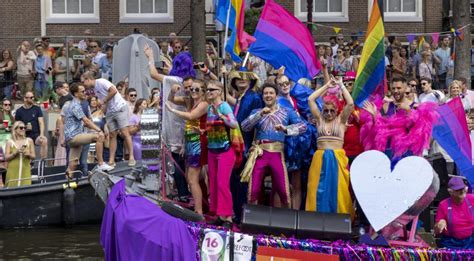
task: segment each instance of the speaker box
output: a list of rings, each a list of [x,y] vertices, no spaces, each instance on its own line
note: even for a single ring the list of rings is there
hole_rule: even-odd
[[[295,210],[278,208],[274,208],[266,206],[256,205],[244,205],[242,216],[242,225],[241,227],[242,231],[255,234],[266,234],[278,236],[283,235],[287,237],[296,236],[297,218],[297,211]]]
[[[352,234],[351,219],[349,214],[325,213],[315,212],[299,211],[298,215],[297,238],[312,238],[332,240],[343,239],[347,239],[351,238]]]
[[[339,239],[349,239],[352,235],[351,220],[349,214],[323,213],[300,211],[257,205],[245,205],[243,209],[242,224],[241,228],[243,232],[258,234],[269,234],[277,236],[284,235],[288,237],[324,239],[332,240]]]

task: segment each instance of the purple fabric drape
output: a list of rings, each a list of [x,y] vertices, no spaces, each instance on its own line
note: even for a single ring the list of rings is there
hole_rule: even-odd
[[[123,180],[114,186],[109,196],[103,218],[101,229],[101,244],[104,250],[106,260],[174,260],[178,261],[189,260],[196,260],[196,244],[185,223],[181,220],[173,217],[163,212],[160,208],[141,196],[133,195],[127,195],[125,192],[125,184]]]

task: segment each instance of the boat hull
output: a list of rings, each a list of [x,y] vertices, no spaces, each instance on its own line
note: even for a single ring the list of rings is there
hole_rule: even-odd
[[[65,190],[64,185],[68,183],[64,181],[59,181],[22,187],[4,189],[0,190],[0,227],[4,228],[13,227],[45,226],[56,225],[64,225],[66,216],[73,214],[73,224],[96,224],[100,223],[103,215],[104,205],[95,195],[94,189],[91,187],[87,178],[76,179],[77,187],[73,189],[73,201],[65,200],[64,194]],[[72,202],[73,208],[66,206]]]

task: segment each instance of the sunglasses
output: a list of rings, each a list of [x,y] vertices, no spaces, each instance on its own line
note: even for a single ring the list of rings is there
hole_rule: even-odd
[[[99,46],[95,45],[91,45],[90,47],[93,48],[97,48]]]
[[[405,92],[405,95],[408,95],[412,92]]]
[[[9,102],[8,104],[4,103],[3,106],[11,106],[11,104]]]
[[[418,85],[414,84],[409,84],[410,87],[416,87]]]
[[[193,92],[197,93],[201,91],[201,89],[199,88],[190,88],[190,91]]]
[[[182,49],[182,47],[180,46],[175,46],[174,49]]]
[[[336,113],[336,110],[332,109],[325,109],[324,108],[323,113],[328,114],[332,114]]]
[[[215,89],[209,88],[205,91],[208,93],[215,91],[219,91],[221,89]]]
[[[337,53],[342,53],[342,51],[337,51]]]
[[[422,84],[420,85],[424,86],[428,84],[427,82],[420,83]]]
[[[25,130],[27,128],[24,126],[19,126],[15,129]]]
[[[344,38],[337,38],[337,40],[344,40]]]
[[[26,99],[33,99],[35,97],[33,96],[25,97],[27,96],[23,97]]]
[[[137,97],[137,94],[129,94],[130,97]]]
[[[290,85],[290,82],[286,81],[288,82],[284,82],[278,84],[281,86],[286,86]]]

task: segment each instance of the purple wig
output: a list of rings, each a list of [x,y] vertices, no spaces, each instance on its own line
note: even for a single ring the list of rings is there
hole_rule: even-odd
[[[186,51],[179,53],[173,60],[172,65],[172,69],[169,74],[171,76],[177,76],[183,79],[187,77],[197,78],[196,77],[196,73],[194,69],[193,68],[193,61],[192,57],[190,53]]]

